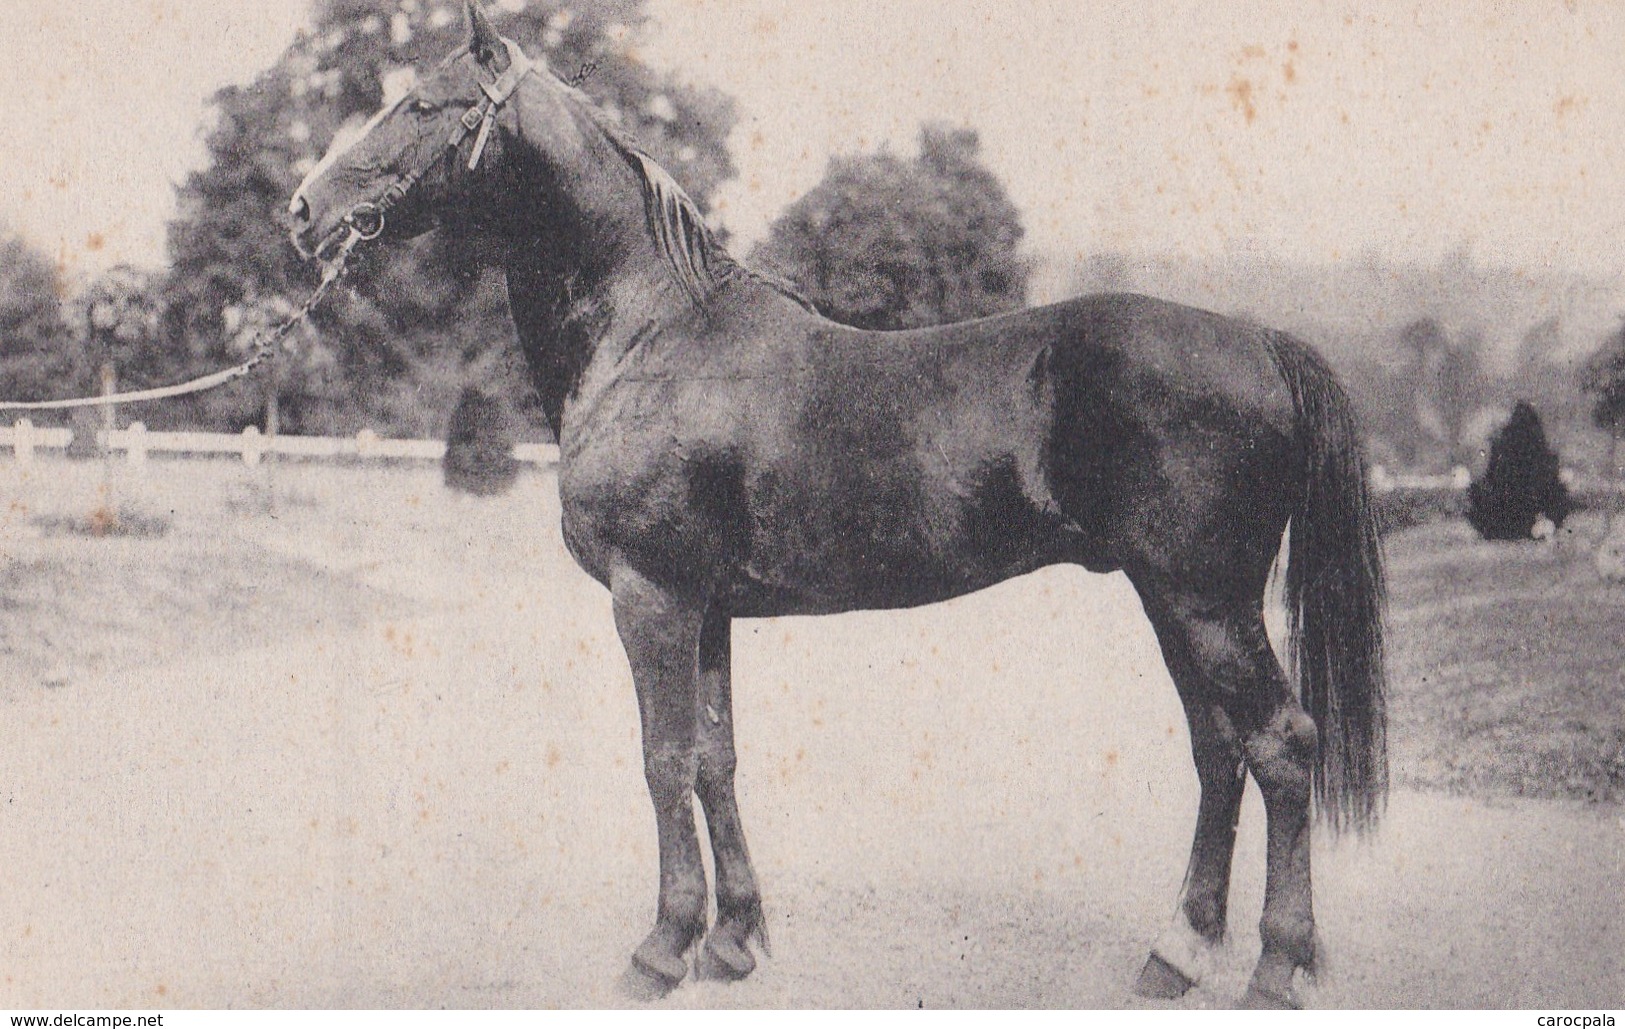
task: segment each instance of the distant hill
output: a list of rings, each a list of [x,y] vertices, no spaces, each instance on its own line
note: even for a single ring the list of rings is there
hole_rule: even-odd
[[[1076,262],[1045,260],[1039,301],[1103,290],[1130,290],[1253,319],[1304,336],[1330,356],[1385,361],[1395,358],[1393,341],[1404,324],[1430,316],[1453,337],[1481,339],[1489,366],[1502,375],[1512,371],[1520,350],[1534,333],[1547,359],[1570,363],[1595,350],[1625,315],[1625,266],[1613,277],[1516,270],[1480,265],[1462,257],[1431,266],[1396,264],[1372,259],[1328,265],[1297,264],[1243,250],[1220,257],[1153,256],[1104,253]]]

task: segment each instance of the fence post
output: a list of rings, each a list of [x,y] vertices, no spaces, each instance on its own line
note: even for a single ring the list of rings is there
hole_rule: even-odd
[[[142,421],[134,421],[126,428],[125,433],[127,462],[131,465],[140,466],[146,463],[148,455],[148,441],[146,437],[147,429]]]
[[[34,437],[34,426],[30,419],[25,417],[18,420],[14,425],[14,453],[17,463],[21,465],[28,465],[33,462],[35,442]]]
[[[264,444],[257,426],[251,424],[242,429],[242,455],[245,466],[256,467],[260,464],[264,448]]]

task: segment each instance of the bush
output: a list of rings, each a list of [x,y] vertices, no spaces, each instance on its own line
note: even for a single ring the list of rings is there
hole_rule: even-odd
[[[1488,464],[1482,477],[1469,486],[1467,518],[1483,538],[1495,540],[1529,540],[1537,518],[1543,514],[1559,527],[1575,507],[1559,475],[1559,457],[1548,445],[1539,416],[1530,404],[1520,401],[1515,405],[1510,421],[1493,437]]]
[[[450,420],[443,469],[445,483],[449,488],[479,496],[498,495],[511,489],[518,476],[518,461],[512,456],[513,440],[509,417],[498,400],[473,387],[467,387],[462,392]]]

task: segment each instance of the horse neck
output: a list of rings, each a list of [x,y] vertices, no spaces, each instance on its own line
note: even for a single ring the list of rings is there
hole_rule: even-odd
[[[565,408],[595,357],[607,349],[626,348],[641,328],[693,309],[693,298],[675,281],[650,233],[642,181],[622,152],[590,115],[563,101],[544,96],[520,112],[510,162],[512,190],[502,212],[510,307],[547,418],[556,436],[562,432]],[[563,107],[570,117],[568,145],[543,148],[524,131],[559,111],[534,109],[550,101]]]

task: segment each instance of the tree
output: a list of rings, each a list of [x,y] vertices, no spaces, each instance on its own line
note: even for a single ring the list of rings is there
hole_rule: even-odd
[[[1617,449],[1620,438],[1625,435],[1625,322],[1608,338],[1604,345],[1585,365],[1582,380],[1582,388],[1593,400],[1591,419],[1596,426],[1611,435],[1609,475],[1618,474]]]
[[[1619,475],[1618,451],[1621,438],[1625,436],[1625,323],[1622,324],[1584,366],[1581,387],[1592,399],[1591,419],[1594,425],[1608,433],[1609,441],[1607,474],[1612,479]],[[1604,533],[1605,538],[1611,533],[1613,522],[1613,505],[1606,505]]]
[[[317,0],[311,29],[249,87],[227,87],[215,94],[206,165],[180,187],[180,214],[170,227],[171,276],[165,288],[167,335],[175,339],[163,377],[178,378],[240,359],[243,336],[228,321],[296,304],[314,284],[315,271],[297,259],[282,228],[282,211],[304,172],[325,152],[336,132],[381,107],[388,83],[403,80],[407,69],[437,61],[462,40],[462,0]],[[352,275],[312,319],[313,330],[298,339],[298,367],[279,367],[276,408],[291,431],[354,431],[365,423],[386,431],[432,435],[458,393],[466,366],[514,343],[500,273],[483,264],[484,250],[448,233],[435,233],[410,245],[365,249],[352,264]],[[717,185],[735,173],[724,142],[735,120],[731,101],[716,92],[685,86],[643,64],[635,49],[646,22],[645,0],[509,0],[490,9],[498,28],[567,78],[590,66],[582,87],[624,123],[705,208]],[[256,421],[267,405],[260,384],[240,383],[189,402],[175,417],[233,428]],[[497,393],[517,399],[529,389],[523,375],[492,385]],[[518,362],[498,362],[502,369],[517,371]]]
[[[64,290],[55,265],[21,238],[8,232],[0,235],[0,397],[18,400],[37,400],[69,395],[86,386],[89,367],[79,338],[65,318],[61,298]]]
[[[1492,440],[1488,465],[1483,476],[1469,486],[1467,519],[1484,538],[1498,540],[1529,539],[1538,516],[1543,514],[1559,527],[1573,508],[1566,486],[1561,482],[1558,455],[1549,447],[1539,415],[1529,403],[1520,400],[1514,407],[1511,418]]]
[[[1480,341],[1472,336],[1453,340],[1436,319],[1426,316],[1410,323],[1400,332],[1400,348],[1405,358],[1403,380],[1412,392],[1415,424],[1421,437],[1432,437],[1436,450],[1450,465],[1468,465],[1473,447],[1466,437],[1470,419],[1485,404],[1490,384],[1479,355]]]
[[[908,161],[886,152],[832,159],[823,180],[782,214],[771,226],[767,238],[752,252],[752,260],[796,283],[820,310],[833,319],[862,328],[889,329],[917,327],[994,314],[1023,306],[1029,269],[1017,249],[1024,233],[1016,210],[996,177],[979,160],[979,138],[974,131],[926,124],[921,130],[919,157]]]

